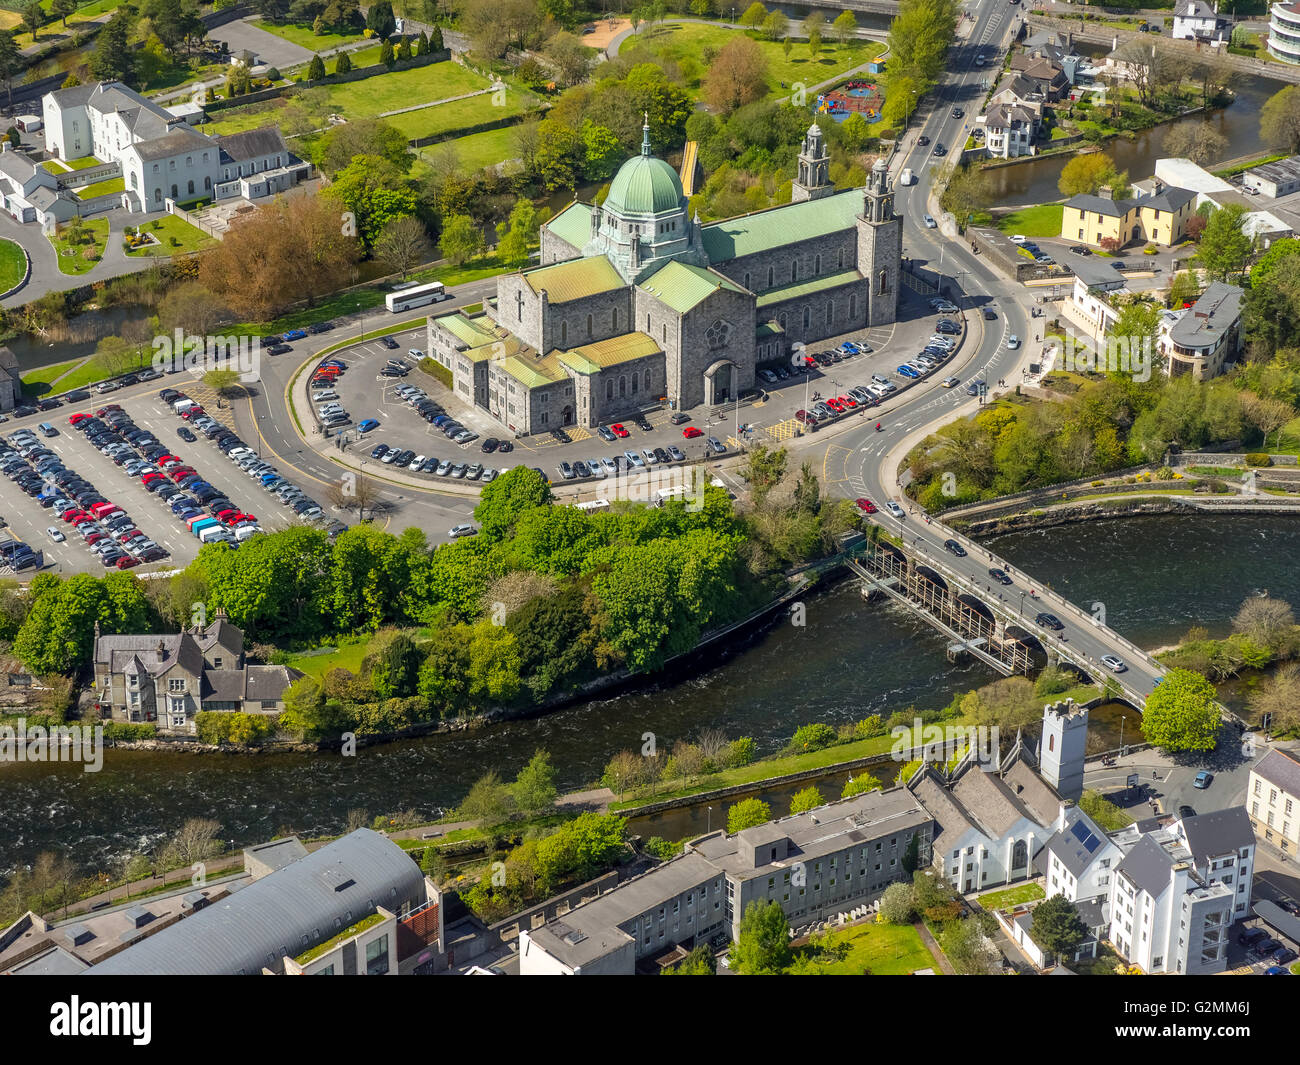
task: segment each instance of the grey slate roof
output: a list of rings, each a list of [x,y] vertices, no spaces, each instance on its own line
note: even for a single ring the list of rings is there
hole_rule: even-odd
[[[14,179],[22,185],[33,176],[36,166],[30,159],[20,153],[12,151],[0,152],[0,172]]]
[[[252,665],[245,668],[244,672],[246,679],[246,698],[255,701],[278,701],[282,696],[285,688],[304,675],[301,671],[282,665]]]
[[[1002,838],[1020,818],[1037,822],[1032,813],[1002,780],[995,773],[987,773],[975,766],[971,766],[963,771],[951,789],[954,798],[963,806],[974,821],[983,828],[985,834],[994,839]]]
[[[135,143],[132,147],[142,160],[161,159],[212,146],[209,138],[185,124],[181,123],[163,136]]]
[[[1054,834],[1045,846],[1046,851],[1054,855],[1071,875],[1077,879],[1086,869],[1101,848],[1088,852],[1072,831],[1072,825],[1083,820],[1091,833],[1104,842],[1106,838],[1106,833],[1076,806],[1067,812],[1064,830]],[[1041,862],[1045,872],[1049,864],[1045,860]]]
[[[1300,761],[1286,751],[1274,748],[1269,750],[1253,768],[1256,773],[1288,794],[1294,796],[1300,796]]]
[[[258,974],[263,967],[279,968],[283,956],[301,953],[303,936],[313,945],[335,935],[349,911],[354,922],[372,911],[372,902],[398,913],[402,901],[422,903],[425,895],[422,872],[408,854],[394,843],[370,829],[359,829],[177,922],[87,970],[87,975],[209,975]]]
[[[1133,201],[1125,200],[1116,200],[1090,194],[1078,194],[1066,202],[1066,206],[1089,212],[1116,217],[1123,217],[1132,206]]]
[[[1198,867],[1204,866],[1210,859],[1238,851],[1255,844],[1255,837],[1248,813],[1244,805],[1184,819],[1182,824],[1188,847],[1194,858]]]
[[[1193,348],[1211,347],[1219,342],[1227,331],[1235,325],[1239,318],[1244,291],[1239,287],[1216,281],[1211,284],[1191,308],[1187,309],[1170,329],[1170,338],[1176,345]]]
[[[1104,263],[1091,256],[1074,256],[1068,264],[1074,275],[1082,280],[1087,286],[1108,289],[1123,287],[1126,283],[1126,278],[1109,266],[1113,259],[1107,259]]]
[[[222,162],[236,162],[259,158],[280,153],[288,156],[289,152],[280,129],[272,124],[239,133],[220,135],[215,138],[216,143],[222,154]]]
[[[1151,836],[1143,836],[1116,867],[1118,873],[1125,875],[1137,889],[1157,898],[1168,885],[1173,863],[1168,853]]]
[[[1195,198],[1196,193],[1184,189],[1166,186],[1159,192],[1151,196],[1141,198],[1135,203],[1140,207],[1149,207],[1164,211],[1175,212],[1180,210]]]

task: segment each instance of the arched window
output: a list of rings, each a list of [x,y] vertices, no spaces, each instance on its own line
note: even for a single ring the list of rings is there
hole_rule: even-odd
[[[651,372],[649,368],[644,371],[644,388],[648,391],[652,388],[651,379]]]
[[[561,322],[561,346],[565,346],[567,343],[567,322]]]
[[[850,294],[849,311],[849,316],[852,320],[856,315],[856,294]]]
[[[205,176],[204,181],[204,185],[205,191],[210,191],[212,187],[211,180],[210,176]]]
[[[774,286],[774,267],[769,266],[768,275],[768,279],[767,284],[769,288]]]
[[[790,278],[791,282],[797,281],[798,277],[798,263],[796,259],[791,262]]]
[[[750,272],[746,271],[744,275],[744,287],[751,290],[751,276]]]
[[[178,189],[176,185],[172,183],[171,188],[171,198],[175,201],[178,197]]]
[[[787,327],[787,314],[783,311],[778,318],[778,323],[784,331]]]
[[[187,195],[193,195],[195,191],[194,183],[193,180],[189,180],[187,184],[188,184],[188,188]]]
[[[1014,842],[1011,866],[1012,870],[1022,868],[1027,865],[1028,861],[1027,848],[1025,841],[1018,840]]]
[[[838,269],[842,270],[844,267],[844,250],[842,247],[839,251],[838,265]]]
[[[810,326],[811,313],[809,307],[805,305],[802,312],[802,324],[804,329],[807,330]]]
[[[645,330],[648,334],[651,330],[651,319],[649,313],[647,313],[646,318],[646,323]]]
[[[612,311],[612,331],[617,333],[618,325],[618,312],[616,307]]]
[[[831,325],[834,321],[834,300],[828,300],[826,304],[826,321],[827,325]]]
[[[587,316],[587,335],[590,339],[593,335],[593,328],[594,322],[593,315],[589,313]]]
[[[634,372],[631,376],[631,391],[633,395],[637,394],[639,386],[639,375]]]
[[[620,397],[627,395],[627,381],[626,376],[620,375],[619,380],[619,393]]]
[[[606,380],[606,396],[607,400],[612,400],[614,395],[614,382],[612,378]]]
[[[815,257],[815,275],[820,275],[821,271],[821,256],[819,252]]]
[[[666,344],[666,323],[664,323],[661,328],[662,334],[662,342]]]
[[[878,275],[878,294],[883,294],[888,292],[888,277],[887,270],[882,269]]]

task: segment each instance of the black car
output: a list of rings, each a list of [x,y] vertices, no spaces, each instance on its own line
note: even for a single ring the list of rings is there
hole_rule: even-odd
[[[1040,612],[1036,617],[1036,622],[1041,626],[1055,630],[1060,630],[1064,628],[1063,624],[1055,615],[1045,612]]]
[[[985,320],[996,321],[998,317],[997,313],[993,308],[987,307],[983,309],[983,316]]]
[[[500,442],[495,438],[487,438],[481,445],[480,452],[487,453],[493,453],[497,448]]]
[[[556,429],[551,432],[553,438],[562,443],[571,443],[571,438],[564,429]]]
[[[1073,253],[1083,256],[1088,256],[1092,255],[1091,249],[1082,245],[1072,246],[1068,249]]]
[[[959,119],[964,117],[964,110],[958,107],[953,107],[951,114],[953,118]]]
[[[948,319],[941,319],[936,326],[936,331],[942,334],[949,335],[958,335],[961,331],[961,326],[957,323]]]
[[[992,568],[988,571],[990,577],[997,582],[1006,585],[1012,584],[1012,580],[1001,568]]]
[[[1184,804],[1178,807],[1178,816],[1180,819],[1193,818],[1197,816],[1195,809],[1188,805]]]
[[[375,459],[379,459],[388,453],[390,449],[388,445],[384,444],[379,444],[371,451],[371,458]]]
[[[1298,956],[1296,952],[1284,946],[1281,949],[1274,952],[1272,960],[1274,964],[1283,966],[1288,965],[1297,959]]]
[[[1266,957],[1274,952],[1278,950],[1283,949],[1283,945],[1275,939],[1271,938],[1267,938],[1254,947],[1255,952],[1262,957]]]
[[[194,442],[198,439],[191,430],[183,426],[178,429],[178,436],[183,440],[187,442]]]
[[[947,539],[944,544],[945,549],[957,557],[965,557],[967,553],[960,543],[953,539]]]
[[[1258,927],[1253,927],[1245,930],[1238,935],[1237,940],[1238,944],[1244,946],[1250,946],[1266,938],[1267,934],[1266,930]]]
[[[387,336],[379,338],[381,344],[386,348],[391,350],[395,350],[399,348],[399,344],[390,336]]]
[[[37,409],[34,406],[24,405],[15,406],[12,412],[15,417],[23,417],[38,413]]]
[[[936,143],[933,152],[934,156],[941,157],[946,156],[947,150],[942,143]]]
[[[499,444],[497,449],[499,454],[505,454],[513,451],[513,444],[509,441],[502,440]]]
[[[1112,268],[1117,271],[1122,271],[1127,269],[1127,264],[1119,259],[1110,264]]]
[[[930,143],[930,137],[923,135],[918,137],[917,144],[920,146],[928,146]]]
[[[86,400],[91,398],[90,392],[86,390],[81,389],[68,392],[64,394],[63,399],[69,402]]]
[[[317,335],[332,330],[334,327],[333,323],[329,321],[325,321],[312,324],[308,328],[308,334]]]
[[[43,412],[58,408],[62,405],[59,400],[52,398],[49,398],[38,401],[37,406],[38,410]]]
[[[658,463],[665,464],[670,461],[669,455],[665,449],[661,447],[657,447],[653,449],[653,453]]]
[[[634,419],[634,423],[642,430],[647,432],[652,431],[652,425],[643,415],[637,414]]]
[[[274,343],[269,346],[267,350],[269,355],[276,356],[288,353],[292,351],[291,345],[280,343]]]

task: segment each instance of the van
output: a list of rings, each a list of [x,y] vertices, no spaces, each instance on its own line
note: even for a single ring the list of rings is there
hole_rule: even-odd
[[[218,540],[231,540],[229,532],[219,522],[212,525],[204,528],[198,534],[199,540],[203,543],[209,543]]]
[[[172,403],[172,407],[175,413],[179,414],[197,405],[193,400],[186,398],[176,400]]]
[[[904,168],[901,173],[900,178],[900,184],[904,186],[909,186],[915,183],[915,178],[911,168]]]

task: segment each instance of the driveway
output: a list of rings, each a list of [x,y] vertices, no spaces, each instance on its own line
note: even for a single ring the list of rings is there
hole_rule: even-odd
[[[227,42],[232,53],[245,49],[252,51],[265,63],[278,69],[310,61],[313,55],[311,51],[240,19],[209,31],[209,39]]]

